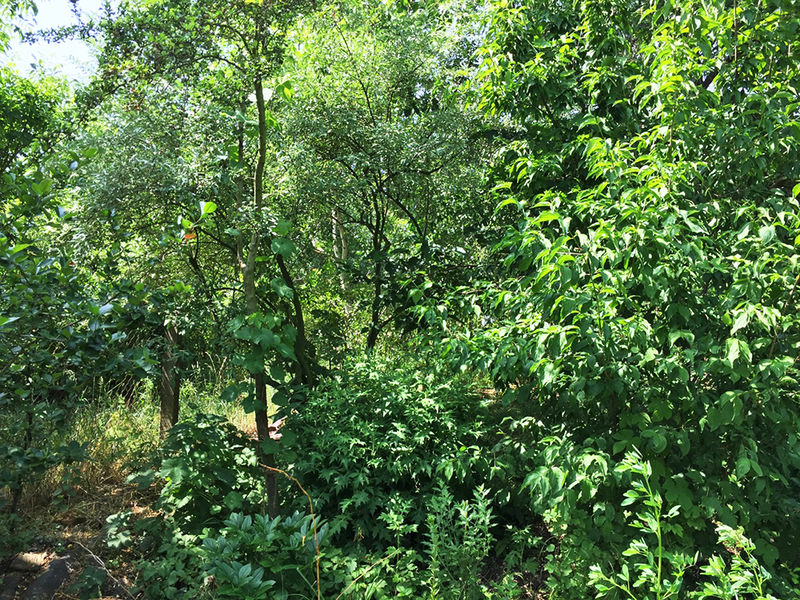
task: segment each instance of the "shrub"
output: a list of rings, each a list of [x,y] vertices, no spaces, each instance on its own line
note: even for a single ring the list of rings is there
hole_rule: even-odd
[[[459,382],[442,382],[432,373],[373,360],[355,364],[344,376],[325,383],[311,395],[298,413],[290,416],[283,431],[282,451],[293,464],[293,473],[313,496],[316,510],[330,518],[331,531],[340,543],[358,541],[371,548],[381,548],[397,540],[382,516],[400,505],[405,519],[415,527],[405,535],[410,542],[426,522],[429,503],[434,496],[437,482],[448,482],[457,500],[471,497],[473,488],[489,475],[489,463],[484,451],[493,445],[487,401]]]
[[[296,512],[291,516],[271,519],[263,515],[263,472],[258,464],[253,442],[221,417],[214,415],[200,415],[173,427],[163,445],[163,457],[156,467],[131,477],[132,481],[147,485],[158,479],[164,483],[155,506],[161,513],[133,522],[130,511],[109,517],[107,540],[111,547],[133,546],[139,553],[139,589],[149,598],[188,598],[209,597],[237,599],[263,598],[266,592],[284,598],[291,594],[313,595],[316,584],[315,565],[317,545],[325,537],[327,526],[318,523],[315,536],[311,516]]]
[[[263,472],[259,467],[254,443],[221,416],[215,415],[196,415],[192,420],[179,423],[172,428],[163,445],[163,456],[158,467],[130,477],[131,481],[146,485],[157,479],[164,482],[156,507],[172,518],[182,531],[199,534],[204,528],[217,528],[231,511],[258,512],[264,498],[263,483]]]

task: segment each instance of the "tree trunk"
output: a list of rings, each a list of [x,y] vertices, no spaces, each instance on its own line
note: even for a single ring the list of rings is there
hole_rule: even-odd
[[[349,257],[349,248],[345,230],[341,217],[340,212],[337,208],[333,208],[331,212],[332,232],[333,250],[334,258],[342,264],[346,263]],[[338,268],[338,274],[341,288],[343,292],[348,292],[348,284],[346,276],[342,268]],[[349,316],[350,312],[347,306],[345,312]]]
[[[265,478],[269,517],[274,518],[278,515],[280,504],[278,494],[276,473],[268,469],[276,466],[274,454],[264,452],[263,443],[269,440],[269,421],[267,400],[266,381],[264,373],[256,373],[254,377],[255,392],[257,403],[255,415],[256,429],[259,443],[258,452],[262,464],[266,467]],[[254,175],[254,203],[257,209],[261,208],[263,201],[263,177],[266,159],[267,132],[266,127],[266,110],[262,78],[257,77],[254,83],[257,113],[259,142],[256,167]],[[245,295],[248,315],[260,312],[255,288],[255,259],[258,237],[253,232],[248,254],[244,280]]]
[[[385,218],[381,210],[380,204],[377,198],[377,194],[373,194],[373,205],[375,216],[375,226],[372,232],[372,250],[374,258],[374,266],[373,279],[374,295],[372,303],[371,317],[366,344],[366,350],[369,354],[373,351],[380,333],[380,317],[382,298],[381,300],[383,277],[383,258],[381,254],[384,249],[382,238],[385,225]]]
[[[161,372],[159,382],[160,412],[160,438],[165,439],[171,427],[178,421],[179,405],[180,374],[178,372],[175,351],[179,344],[179,335],[176,325],[167,325],[164,333],[165,341],[165,349],[161,357]]]
[[[372,304],[371,319],[367,338],[366,349],[369,354],[374,350],[380,331],[380,314],[382,285],[380,279],[382,276],[382,269],[380,264],[377,264],[375,269],[374,296]]]

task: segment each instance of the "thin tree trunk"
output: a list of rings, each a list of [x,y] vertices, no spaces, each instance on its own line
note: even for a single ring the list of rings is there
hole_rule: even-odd
[[[372,352],[376,344],[380,331],[380,314],[382,286],[381,280],[382,274],[382,265],[379,263],[375,265],[374,284],[374,296],[372,304],[371,320],[367,338],[366,348],[367,352]]]
[[[177,422],[179,413],[179,399],[180,377],[178,372],[175,351],[179,343],[179,335],[176,325],[167,325],[164,333],[165,341],[165,349],[161,358],[161,372],[159,382],[160,412],[160,438],[165,439],[169,431]]]
[[[24,483],[19,474],[14,478],[12,497],[9,510],[9,514],[14,515],[16,514],[22,494]],[[26,416],[26,424],[27,426],[25,430],[23,447],[24,451],[29,450],[32,444],[33,432],[33,411],[29,409]],[[11,520],[9,533],[13,534],[16,530],[16,520]]]
[[[331,212],[333,251],[335,259],[341,263],[346,263],[349,257],[349,248],[345,230],[341,217],[340,212],[337,208],[333,208]],[[346,292],[348,288],[348,283],[344,271],[340,268],[338,274],[341,289]],[[349,315],[348,306],[345,311]]]
[[[376,223],[373,233],[373,252],[375,261],[373,278],[374,294],[373,298],[370,324],[367,338],[366,347],[367,352],[370,353],[374,350],[380,331],[380,317],[382,286],[383,268],[383,259],[380,254],[382,249],[381,234],[383,230],[383,224],[378,205],[376,200],[374,200]]]
[[[256,166],[254,176],[254,204],[259,210],[263,203],[263,176],[265,167],[267,135],[266,124],[266,112],[263,83],[259,75],[254,82],[256,101],[259,140]],[[257,406],[255,414],[256,427],[259,444],[258,451],[262,464],[272,468],[276,467],[274,454],[264,452],[262,444],[269,440],[269,422],[266,387],[266,379],[263,373],[256,373],[254,379]],[[258,236],[253,232],[251,239],[244,279],[245,294],[248,314],[260,312],[255,287],[255,259],[258,243]],[[266,469],[265,476],[268,504],[268,513],[271,518],[277,517],[280,508],[276,473]]]

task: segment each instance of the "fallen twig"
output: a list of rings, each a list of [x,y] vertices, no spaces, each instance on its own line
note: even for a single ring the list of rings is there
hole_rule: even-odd
[[[74,544],[82,548],[97,564],[106,574],[107,577],[132,600],[137,600],[135,596],[133,596],[124,584],[119,580],[113,576],[106,566],[103,560],[101,559],[88,548],[80,542],[73,541]]]

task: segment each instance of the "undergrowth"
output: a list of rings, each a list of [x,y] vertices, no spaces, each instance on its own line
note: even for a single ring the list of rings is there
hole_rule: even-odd
[[[32,472],[29,467],[15,465],[12,456],[0,466],[7,475],[2,481],[14,482],[13,472],[22,468],[29,468],[20,485],[18,505],[13,513],[7,510],[14,488],[6,483],[0,491],[0,504],[6,504],[6,511],[0,514],[0,558],[25,549],[44,532],[61,530],[65,512],[81,511],[83,507],[107,507],[111,511],[118,511],[118,499],[110,496],[130,497],[126,477],[156,456],[160,450],[158,426],[159,410],[153,398],[152,382],[144,381],[135,397],[126,400],[119,396],[107,395],[80,401],[64,424],[48,434],[40,452],[42,467]],[[252,418],[237,405],[223,401],[219,397],[198,389],[189,381],[182,386],[183,414],[188,417],[200,413],[218,413],[242,430],[249,429]],[[92,521],[105,515],[90,514],[73,516],[82,521]],[[75,459],[63,461],[64,449],[74,449]]]

